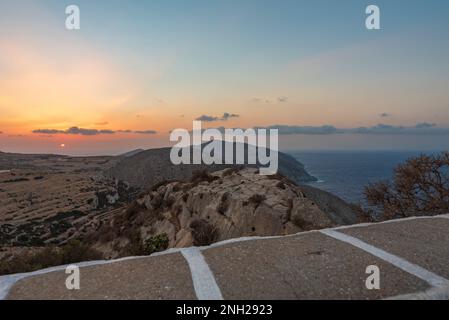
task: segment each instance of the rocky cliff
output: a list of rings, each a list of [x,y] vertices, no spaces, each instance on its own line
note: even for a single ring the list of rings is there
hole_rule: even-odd
[[[144,189],[149,188],[161,181],[189,179],[194,171],[205,170],[212,172],[225,169],[234,165],[221,165],[217,164],[209,165],[200,164],[200,165],[189,164],[173,165],[170,159],[170,152],[171,148],[161,148],[159,149],[152,149],[140,152],[131,156],[122,158],[114,167],[105,171],[106,175],[113,178],[124,181],[135,187]],[[298,183],[316,181],[316,178],[307,173],[303,165],[287,154],[279,152],[279,173],[283,174]],[[248,150],[248,145],[245,144],[245,154]],[[200,147],[205,148],[205,144]],[[251,165],[255,167],[259,165]],[[244,162],[247,163],[247,158]]]
[[[131,254],[146,254],[170,247],[182,247],[206,245],[217,241],[245,236],[287,235],[306,230],[317,229],[357,222],[359,218],[354,213],[343,218],[321,209],[319,205],[307,197],[301,186],[280,175],[270,176],[259,175],[256,168],[230,168],[209,174],[204,171],[196,172],[189,181],[166,182],[155,186],[149,191],[142,193],[134,203],[108,223],[102,226],[95,236],[95,243],[103,243],[97,247],[112,257]]]

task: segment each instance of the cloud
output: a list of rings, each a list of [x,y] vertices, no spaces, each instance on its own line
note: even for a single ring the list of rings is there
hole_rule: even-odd
[[[104,134],[114,134],[115,132],[111,130],[107,130],[89,129],[74,127],[72,127],[65,131],[66,134],[79,135],[83,135],[90,136]]]
[[[379,116],[383,118],[390,117],[391,115],[387,113],[381,113]]]
[[[26,135],[18,134],[14,135],[8,135],[9,138],[21,138],[26,137]]]
[[[219,118],[218,117],[203,115],[199,117],[194,120],[206,122],[211,122],[218,121]]]
[[[288,100],[288,98],[286,97],[279,97],[278,100],[278,102],[283,103],[287,102]]]
[[[3,134],[2,130],[1,132],[0,130],[0,134]]]
[[[232,114],[225,112],[223,115],[222,120],[226,121],[227,120],[230,118],[237,118],[240,116],[236,114]]]
[[[436,127],[436,124],[435,123],[429,124],[431,123],[420,123],[415,126],[415,127],[419,129],[426,128],[431,128]]]
[[[64,131],[52,129],[36,129],[38,130],[34,130],[31,132],[36,133],[46,134],[50,135],[55,134],[65,133]]]
[[[231,118],[237,118],[240,116],[237,114],[233,114],[226,112],[221,116],[221,117],[205,115],[202,115],[194,120],[206,122],[225,121],[229,120]]]
[[[398,126],[382,124],[379,124],[375,126],[367,127],[345,128],[338,128],[332,125],[314,126],[305,126],[283,125],[274,125],[266,127],[260,127],[257,129],[278,129],[281,135],[299,134],[308,135],[319,135],[342,134],[372,134],[379,135],[383,134],[390,135],[405,135],[409,134],[414,135],[449,135],[449,128],[441,127],[437,127],[435,123],[419,123],[414,126]]]
[[[48,129],[40,129],[34,130],[31,132],[40,134],[51,135],[59,134],[76,135],[90,136],[101,135],[108,135],[118,133],[127,133],[148,134],[156,134],[157,132],[153,130],[138,131],[128,130],[117,130],[117,131],[105,129],[100,130],[98,129],[89,129],[76,127],[72,127],[66,130]]]
[[[268,99],[258,98],[253,98],[252,101],[256,103],[264,103],[269,104],[272,102]]]
[[[142,131],[134,131],[134,133],[141,134],[156,134],[157,132],[158,131],[150,130],[146,130]]]
[[[106,121],[104,122],[99,122],[93,124],[100,126],[106,125],[110,124]]]
[[[287,135],[292,134],[303,134],[310,135],[325,134],[329,134],[338,133],[338,129],[335,127],[330,125],[318,126],[301,126],[279,125],[273,125],[268,127],[259,127],[256,129],[275,129],[279,130],[279,134]]]
[[[272,100],[267,98],[257,98],[257,97],[252,99],[253,102],[258,103],[262,103],[269,104],[273,102],[284,103],[288,102],[288,97],[281,96],[281,97],[276,98]]]

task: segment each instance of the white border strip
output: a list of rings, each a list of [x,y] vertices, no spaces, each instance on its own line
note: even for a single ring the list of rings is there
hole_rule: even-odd
[[[425,281],[434,287],[440,287],[449,286],[449,280],[446,279],[419,266],[409,262],[404,259],[373,246],[366,243],[354,237],[338,232],[334,230],[322,230],[320,232],[328,236],[346,243],[350,244],[371,254],[413,275]]]
[[[199,248],[195,247],[190,248],[181,250],[182,254],[186,260],[189,266],[195,291],[198,300],[223,300],[222,294],[216,282],[213,274],[203,256]]]

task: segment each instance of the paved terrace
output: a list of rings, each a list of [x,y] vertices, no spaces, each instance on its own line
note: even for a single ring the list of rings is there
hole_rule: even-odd
[[[246,299],[383,299],[387,298],[424,299],[449,299],[449,226],[449,215],[434,217],[420,217],[397,220],[374,224],[363,224],[316,231],[305,232],[285,237],[247,238],[234,239],[199,248],[174,249],[147,257],[133,257],[117,260],[80,263],[81,290],[68,290],[65,285],[65,267],[57,267],[26,274],[19,274],[0,277],[0,299]],[[365,272],[368,265],[377,265],[380,270],[380,290],[368,290],[364,284],[368,276]]]

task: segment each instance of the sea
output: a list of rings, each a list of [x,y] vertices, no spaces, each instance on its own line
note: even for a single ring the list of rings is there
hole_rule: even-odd
[[[363,194],[364,187],[371,183],[381,180],[392,180],[395,167],[399,164],[404,162],[408,159],[423,154],[432,154],[435,152],[405,151],[286,151],[304,165],[308,173],[316,177],[319,181],[310,183],[310,185],[332,193],[349,202],[367,206]]]

